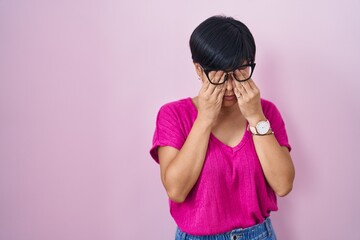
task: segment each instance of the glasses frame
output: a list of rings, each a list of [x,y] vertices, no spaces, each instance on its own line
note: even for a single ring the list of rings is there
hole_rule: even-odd
[[[204,68],[201,64],[199,64],[202,69],[204,72],[207,78],[211,84],[216,85],[221,85],[223,84],[229,79],[228,76],[230,73],[234,76],[234,71],[242,67],[246,67],[250,66],[251,67],[251,71],[250,75],[247,79],[241,80],[239,80],[234,77],[234,79],[239,82],[243,82],[247,81],[251,78],[255,68],[256,64],[257,63],[249,63],[247,64],[241,65],[235,68],[231,71],[224,71],[225,73],[226,74],[224,82],[220,83],[213,83],[210,79],[209,75],[208,75],[210,71],[219,71],[219,70],[223,71],[224,70],[218,69],[208,69]]]

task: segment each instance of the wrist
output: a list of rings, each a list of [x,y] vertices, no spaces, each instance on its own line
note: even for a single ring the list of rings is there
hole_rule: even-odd
[[[260,120],[255,126],[251,126],[249,123],[248,129],[253,135],[257,135],[261,136],[273,134],[274,133],[271,128],[271,126],[269,120],[265,119],[266,120]]]
[[[201,118],[199,115],[195,120],[194,124],[197,123],[197,125],[198,125],[207,130],[208,130],[212,131],[211,130],[214,124],[214,121],[204,118]]]
[[[259,115],[252,116],[252,117],[247,119],[248,122],[250,126],[254,127],[256,126],[258,122],[267,120],[264,114],[257,114]]]

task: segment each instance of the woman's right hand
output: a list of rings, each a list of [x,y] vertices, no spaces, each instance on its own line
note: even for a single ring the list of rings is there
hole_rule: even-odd
[[[202,86],[199,92],[198,99],[198,118],[212,126],[215,124],[221,108],[223,99],[226,89],[225,84],[219,85],[215,85],[210,83],[204,73],[202,79]],[[215,75],[210,75],[211,79],[214,79],[214,81],[218,81],[220,77],[223,73],[223,71],[217,71]]]

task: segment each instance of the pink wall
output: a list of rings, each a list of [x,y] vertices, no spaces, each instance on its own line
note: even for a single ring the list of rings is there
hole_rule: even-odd
[[[360,233],[357,229],[360,214],[359,161],[359,107],[360,19],[359,14],[360,2],[355,0],[331,1],[213,1],[206,0],[194,1],[99,1],[17,1],[1,0],[0,5],[0,240],[129,239],[174,239],[175,224],[169,213],[166,194],[161,184],[158,167],[148,154],[152,138],[157,110],[165,102],[197,94],[200,86],[191,63],[188,39],[193,29],[208,16],[221,13],[233,16],[245,22],[253,33],[258,47],[257,66],[254,78],[262,92],[262,96],[276,103],[284,117],[293,149],[292,154],[296,168],[296,182],[292,193],[279,201],[280,210],[271,216],[280,240],[327,239],[360,239]]]

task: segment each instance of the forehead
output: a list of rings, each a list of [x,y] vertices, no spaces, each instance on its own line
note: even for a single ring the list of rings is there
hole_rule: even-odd
[[[221,70],[226,72],[230,72],[233,71],[239,67],[250,63],[252,61],[250,60],[244,60],[240,61],[236,66],[226,67],[228,68],[220,67],[208,67],[210,68],[205,67],[204,69],[208,71],[216,71]]]
[[[233,68],[229,68],[223,70],[225,71],[229,71],[227,72],[232,71],[237,68],[244,65],[249,63],[249,60],[244,60],[240,62],[237,66],[237,67]]]

